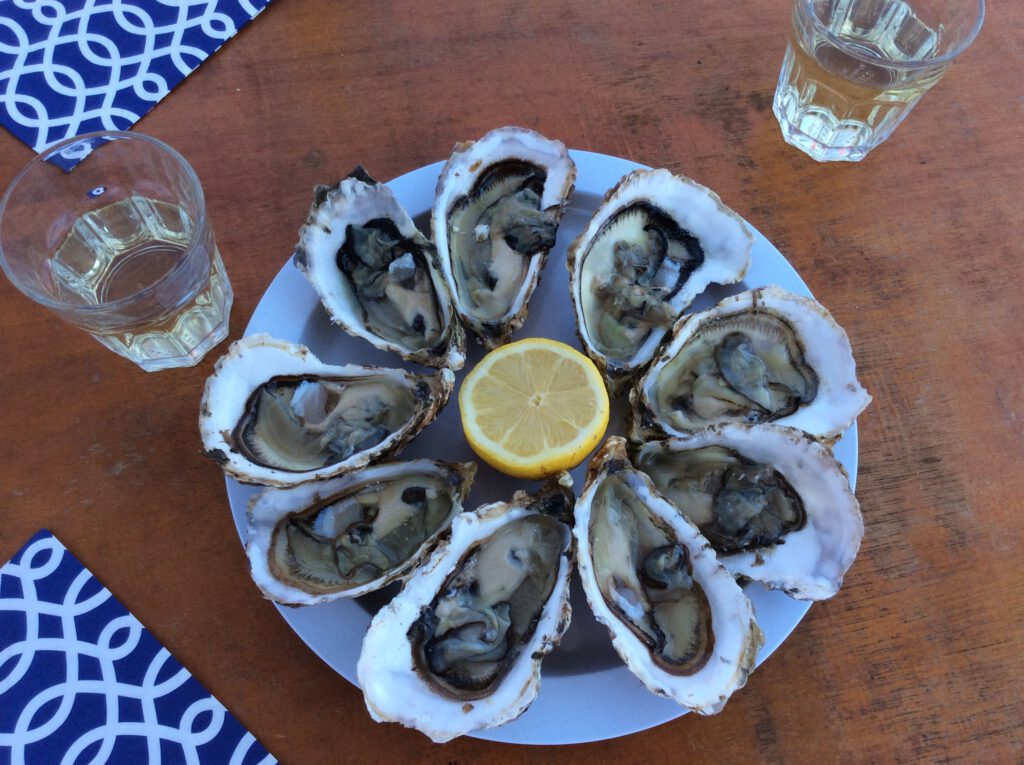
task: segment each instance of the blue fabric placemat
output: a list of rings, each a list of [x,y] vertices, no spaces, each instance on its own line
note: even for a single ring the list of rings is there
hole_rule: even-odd
[[[128,130],[172,89],[264,8],[271,0],[0,0],[0,120],[8,130],[38,152],[63,139],[98,130]]]
[[[9,563],[0,568],[0,764],[42,765],[100,763],[199,763],[203,765],[270,765],[278,761],[251,735],[50,532],[38,532]]]

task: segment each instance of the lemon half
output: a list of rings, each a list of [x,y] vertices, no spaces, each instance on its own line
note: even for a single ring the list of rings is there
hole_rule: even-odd
[[[602,438],[609,420],[609,400],[601,375],[591,360],[568,345],[544,338],[529,338],[499,348],[489,353],[465,378],[459,396],[462,426],[469,444],[479,457],[499,471],[520,478],[538,479],[577,466]]]

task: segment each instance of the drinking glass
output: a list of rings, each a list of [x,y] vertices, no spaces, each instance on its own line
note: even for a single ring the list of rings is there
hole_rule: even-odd
[[[984,0],[796,0],[789,40],[772,107],[786,141],[819,161],[859,161],[889,136],[930,88],[939,81],[953,60],[972,43],[980,29],[984,15]]]
[[[0,265],[13,284],[24,294],[92,335],[97,341],[149,371],[196,364],[209,350],[226,337],[233,296],[206,211],[203,191],[195,172],[178,152],[159,140],[138,133],[100,132],[69,139],[39,154],[17,175],[0,203]]]

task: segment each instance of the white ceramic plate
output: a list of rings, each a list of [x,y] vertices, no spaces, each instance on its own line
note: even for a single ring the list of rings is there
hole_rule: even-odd
[[[684,711],[673,702],[650,693],[625,667],[611,646],[607,632],[593,617],[575,577],[572,590],[573,622],[557,649],[544,662],[541,692],[524,716],[499,728],[472,734],[479,738],[512,743],[565,744],[608,739],[647,729],[680,716]],[[606,193],[625,173],[643,166],[620,158],[581,151],[570,152],[578,168],[576,190],[565,213],[538,289],[532,297],[528,320],[514,338],[544,336],[578,347],[573,313],[568,296],[568,274],[565,264],[566,246],[578,235]],[[400,366],[405,362],[333,327],[306,279],[288,261],[269,286],[246,329],[246,334],[264,332],[309,346],[325,362]],[[396,585],[356,600],[340,600],[306,608],[279,608],[280,613],[307,645],[340,675],[355,685],[355,670],[363,638],[373,614],[398,590]],[[725,288],[714,286],[696,300],[690,310],[705,310],[729,294],[772,283],[799,294],[811,295],[805,284],[775,247],[751,227],[754,237],[751,267],[744,282]],[[752,583],[745,588],[766,638],[757,660],[764,661],[789,635],[810,606]],[[462,434],[456,394],[440,417],[403,452],[402,458],[427,457],[461,461],[475,458]],[[403,175],[388,184],[424,232],[429,232],[428,219],[442,162]],[[507,498],[525,483],[503,475],[482,463],[466,507]],[[227,479],[227,488],[235,524],[244,542],[246,505],[258,489]],[[854,482],[857,468],[857,434],[855,425],[836,446],[835,453]],[[621,402],[613,408],[608,434],[624,434]],[[466,366],[457,376],[457,384],[484,354],[471,341]],[[573,472],[578,492],[582,487],[585,464]],[[735,205],[743,200],[725,200]]]

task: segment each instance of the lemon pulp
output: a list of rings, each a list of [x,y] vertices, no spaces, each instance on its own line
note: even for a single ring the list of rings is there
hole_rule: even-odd
[[[480,458],[501,472],[522,478],[541,478],[578,465],[600,440],[608,424],[609,402],[603,381],[592,360],[565,344],[542,338],[530,338],[500,347],[487,355],[465,378],[459,397],[463,429],[469,443]]]

